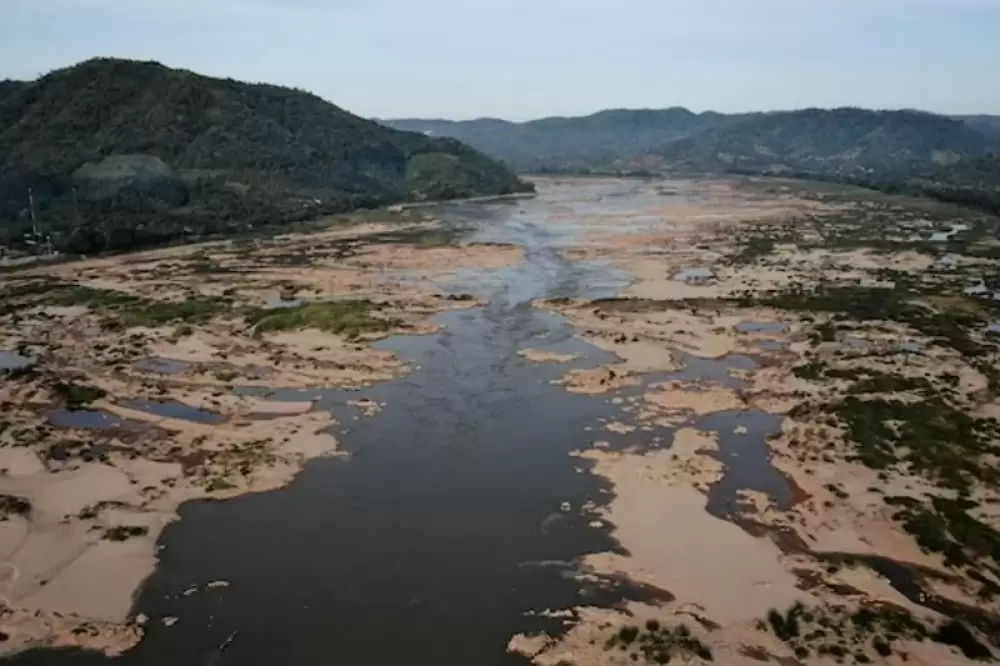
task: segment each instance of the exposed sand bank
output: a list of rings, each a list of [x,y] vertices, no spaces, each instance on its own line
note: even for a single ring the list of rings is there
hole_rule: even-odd
[[[579,455],[595,463],[593,472],[611,481],[615,495],[603,512],[623,550],[586,557],[582,575],[615,575],[668,591],[676,599],[662,604],[630,603],[619,609],[575,608],[563,636],[516,636],[507,648],[540,664],[633,664],[637,656],[605,646],[621,627],[684,622],[715,654],[715,663],[750,664],[765,661],[808,664],[839,664],[832,656],[796,654],[760,622],[771,609],[785,610],[797,601],[822,609],[897,607],[932,625],[945,621],[941,615],[903,596],[888,580],[863,564],[831,566],[822,554],[880,556],[928,574],[924,588],[949,600],[997,614],[996,601],[976,596],[976,585],[953,573],[940,555],[927,552],[902,528],[886,497],[906,497],[921,501],[942,493],[934,483],[899,468],[882,474],[853,460],[847,429],[821,409],[807,417],[786,417],[780,433],[766,443],[773,467],[789,480],[795,502],[781,511],[767,494],[743,492],[739,526],[708,515],[705,494],[727,471],[713,453],[715,441],[687,427],[679,429],[669,450],[642,439],[640,425],[676,427],[717,412],[757,410],[784,416],[808,404],[836,404],[866,373],[952,384],[971,414],[1000,415],[991,398],[987,378],[961,357],[920,332],[892,321],[873,320],[831,337],[830,315],[736,306],[735,299],[803,286],[893,288],[892,273],[913,279],[935,269],[934,259],[923,252],[776,246],[762,259],[733,263],[734,240],[743,228],[773,224],[777,230],[787,219],[841,219],[844,213],[866,217],[869,204],[804,202],[792,196],[746,205],[737,190],[722,188],[713,204],[682,203],[650,214],[641,232],[624,234],[602,228],[588,237],[592,244],[566,251],[573,260],[608,260],[634,276],[625,299],[597,302],[558,300],[539,304],[566,317],[586,340],[620,356],[621,365],[567,374],[563,381],[568,391],[613,394],[625,387],[646,386],[642,401],[611,399],[622,406],[622,416],[605,426],[614,432],[631,434],[630,449],[616,452],[605,440]],[[954,648],[928,642],[902,641],[888,658],[867,649],[866,663],[972,664]],[[664,383],[647,383],[650,374],[683,370],[685,359],[726,361],[738,355],[754,360],[751,367],[710,369],[715,375]],[[850,378],[807,379],[792,369],[818,360],[840,369]],[[976,516],[1000,528],[996,494],[978,488]],[[898,392],[891,399],[915,402],[919,394]],[[643,347],[640,361],[626,350],[629,344]],[[806,230],[800,235],[810,242],[822,242],[822,237]],[[688,268],[700,268],[695,279],[682,278]]]

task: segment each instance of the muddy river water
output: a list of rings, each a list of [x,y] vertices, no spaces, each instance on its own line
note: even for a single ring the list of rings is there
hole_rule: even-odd
[[[378,344],[413,364],[410,374],[361,392],[312,391],[318,406],[338,415],[337,433],[347,457],[314,460],[287,488],[223,502],[190,502],[161,538],[160,564],[137,598],[136,610],[150,617],[142,644],[116,661],[126,664],[427,664],[460,666],[527,663],[504,651],[509,638],[520,631],[559,631],[559,622],[525,613],[642,598],[655,592],[620,583],[587,588],[569,574],[570,563],[587,554],[616,548],[608,527],[579,509],[588,502],[600,507],[610,500],[610,487],[570,452],[589,446],[603,420],[622,418],[607,396],[575,395],[552,383],[572,368],[590,367],[613,360],[610,355],[579,340],[565,320],[532,307],[532,299],[550,297],[599,298],[615,295],[631,277],[599,261],[567,261],[561,253],[582,231],[571,223],[573,215],[647,210],[654,194],[628,183],[599,183],[585,190],[513,202],[447,205],[434,212],[462,232],[461,239],[521,244],[526,260],[518,267],[492,271],[464,271],[449,289],[490,298],[487,306],[444,314],[438,334],[392,338]],[[709,510],[721,516],[739,488],[755,487],[787,502],[783,478],[766,464],[764,439],[779,423],[762,415],[718,413],[699,426],[722,434],[719,454],[734,474],[710,495]],[[107,663],[109,659],[86,653],[33,651],[15,658],[12,663]],[[570,364],[535,364],[517,354],[527,348],[580,355]],[[735,425],[745,426],[760,451],[743,446],[738,460],[725,444]],[[600,436],[618,446],[657,435],[669,441],[671,431]],[[365,396],[385,406],[370,418],[346,404]],[[301,395],[275,387],[277,399],[301,399]],[[640,230],[645,220],[638,214],[627,222]],[[179,618],[171,627],[158,620],[165,616]]]

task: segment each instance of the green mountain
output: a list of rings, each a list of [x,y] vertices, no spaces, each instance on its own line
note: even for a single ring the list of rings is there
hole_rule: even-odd
[[[989,136],[978,128],[988,124],[987,120],[954,119],[917,111],[872,111],[858,108],[808,109],[785,112],[728,115],[710,112],[696,114],[680,107],[662,110],[612,110],[577,118],[549,118],[520,124],[488,119],[461,122],[408,120],[388,121],[392,126],[437,136],[453,136],[524,171],[621,171],[675,169],[716,172],[729,170],[806,171],[824,174],[898,174],[985,156],[1000,151],[1000,137]]]
[[[882,177],[903,176],[931,168],[954,165],[964,160],[985,157],[1000,149],[1000,141],[984,135],[962,122],[933,114],[915,111],[875,111],[853,108],[831,110],[813,109],[755,115],[727,127],[714,127],[651,149],[662,166],[710,171],[741,170],[780,172],[799,171],[825,175],[850,176],[876,174]]]
[[[981,114],[977,115],[952,116],[952,118],[962,121],[974,129],[984,134],[995,137],[1000,138],[1000,115],[990,115]]]
[[[8,95],[13,93],[27,84],[19,81],[7,80],[0,80],[0,102]]]
[[[33,82],[0,83],[0,245],[21,246],[30,227],[29,191],[33,196],[35,213],[63,250],[82,252],[152,245],[178,239],[239,232],[254,226],[292,222],[360,207],[403,201],[501,194],[531,189],[502,165],[454,139],[397,131],[351,114],[310,93],[276,86],[211,78],[153,63],[99,58],[49,74]]]
[[[382,121],[395,128],[425,133],[431,136],[449,136],[463,141],[492,156],[503,160],[518,170],[533,172],[581,172],[591,170],[635,169],[642,168],[642,159],[652,148],[709,128],[726,126],[741,121],[746,116],[728,116],[712,112],[697,114],[683,108],[670,108],[661,110],[637,110],[619,109],[602,111],[585,117],[553,117],[522,123],[515,123],[493,119],[461,121],[405,119]]]

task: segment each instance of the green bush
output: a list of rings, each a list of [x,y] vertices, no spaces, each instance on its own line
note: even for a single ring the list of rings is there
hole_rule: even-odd
[[[383,332],[398,324],[397,320],[374,316],[379,307],[367,300],[341,300],[311,303],[289,308],[270,310],[258,310],[247,314],[247,322],[252,324],[257,333],[262,333],[312,328],[344,336],[351,339],[366,333]]]

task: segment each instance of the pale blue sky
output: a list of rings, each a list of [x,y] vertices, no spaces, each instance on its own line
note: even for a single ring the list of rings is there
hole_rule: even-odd
[[[686,106],[695,110],[739,111],[849,105],[883,108],[913,107],[948,113],[1000,113],[1000,0],[0,0],[0,78],[27,78],[98,55],[157,60],[207,74],[304,87],[361,115],[468,118],[488,115],[520,120],[549,115],[576,115],[605,108]]]

